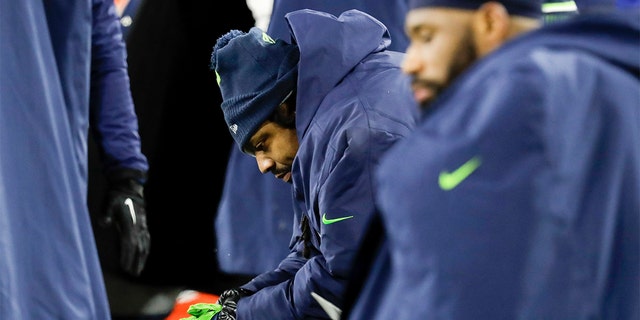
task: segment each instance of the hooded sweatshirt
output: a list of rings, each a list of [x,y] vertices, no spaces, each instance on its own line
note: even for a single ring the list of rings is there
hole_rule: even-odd
[[[338,18],[327,13],[306,9],[287,14],[286,18],[291,29],[293,42],[297,44],[300,51],[296,103],[296,128],[299,146],[292,168],[294,214],[299,225],[294,232],[290,255],[282,261],[276,270],[258,276],[243,288],[255,293],[239,300],[237,310],[238,319],[330,319],[313,296],[314,292],[338,307],[342,307],[342,297],[355,256],[367,225],[375,212],[372,174],[382,154],[395,142],[409,133],[417,121],[418,111],[409,89],[409,80],[399,69],[404,54],[385,50],[389,43],[388,31],[381,23],[369,15],[357,10],[346,11]],[[311,253],[305,258],[304,251]]]
[[[217,243],[217,256],[221,269],[228,273],[257,274],[273,269],[288,253],[287,246],[291,237],[293,214],[290,185],[256,170],[256,160],[242,153],[234,144],[231,149],[225,173],[224,188],[219,204],[215,222]],[[267,33],[272,37],[290,42],[291,38],[289,25],[285,19],[285,14],[293,11],[307,8],[333,14],[337,16],[348,9],[357,9],[373,16],[385,25],[389,32],[392,41],[387,49],[404,52],[408,43],[408,38],[404,33],[404,20],[408,7],[408,0],[381,1],[377,0],[345,0],[337,1],[315,0],[277,0],[272,2],[273,8],[268,25]],[[254,201],[246,201],[245,190],[258,190],[254,196]],[[256,238],[246,237],[246,232],[263,231],[263,236]]]
[[[618,13],[585,15],[526,34],[508,43],[473,66],[435,101],[413,134],[398,143],[385,155],[376,174],[377,194],[388,237],[388,275],[377,279],[388,286],[384,292],[376,292],[378,304],[369,302],[357,306],[350,319],[638,319],[640,315],[640,234],[640,19],[637,11],[629,15]],[[374,283],[368,283],[371,288],[381,287]]]

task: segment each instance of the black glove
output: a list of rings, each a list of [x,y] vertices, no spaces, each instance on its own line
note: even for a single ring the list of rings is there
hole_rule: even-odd
[[[217,303],[223,307],[215,316],[212,320],[235,320],[236,316],[237,302],[243,297],[249,295],[249,291],[241,288],[235,288],[224,291],[220,296]]]
[[[115,221],[116,228],[120,236],[120,266],[127,273],[134,276],[138,276],[144,268],[150,249],[150,235],[148,230],[146,218],[145,203],[143,193],[143,186],[140,180],[144,175],[138,171],[132,170],[120,170],[109,175],[108,174],[109,190],[106,196],[104,215],[101,222],[101,226],[112,226]]]

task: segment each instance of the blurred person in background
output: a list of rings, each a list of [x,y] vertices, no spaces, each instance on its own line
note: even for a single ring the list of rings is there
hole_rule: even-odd
[[[423,118],[414,133],[397,144],[384,156],[376,174],[378,203],[383,217],[387,249],[387,274],[371,277],[348,319],[638,319],[640,315],[640,234],[640,11],[637,6],[617,11],[612,2],[592,1],[578,5],[579,15],[536,29],[538,9],[532,2],[509,0],[490,2],[467,0],[412,0],[405,27],[411,40],[402,69],[413,78],[414,97],[422,106]]]
[[[90,130],[102,162],[100,172],[106,181],[99,220],[117,234],[111,245],[116,251],[114,262],[122,272],[134,277],[139,275],[144,267],[149,251],[150,240],[147,228],[143,188],[148,168],[147,158],[142,154],[137,120],[129,86],[125,46],[112,0],[74,1],[52,1],[43,2],[3,1],[0,5],[0,39],[4,44],[0,50],[0,217],[0,253],[0,319],[111,319],[87,203],[88,183],[88,143]]]
[[[246,0],[247,6],[251,12],[252,16],[254,20],[254,26],[266,31],[270,22],[271,17],[273,9],[274,0]]]
[[[162,319],[175,308],[179,308],[184,300],[206,298],[232,286],[244,283],[250,278],[219,271],[216,255],[216,239],[211,230],[222,188],[225,166],[214,165],[220,157],[226,159],[233,140],[227,133],[222,115],[209,106],[221,103],[222,99],[208,68],[212,48],[217,38],[232,26],[252,27],[253,23],[250,12],[243,1],[228,3],[224,11],[215,2],[167,0],[141,1],[131,14],[132,22],[125,29],[128,68],[133,99],[138,119],[143,152],[147,156],[150,168],[145,186],[145,199],[148,215],[147,220],[153,241],[145,267],[139,277],[133,277],[117,272],[108,240],[114,234],[103,232],[96,235],[99,241],[101,262],[111,264],[105,268],[116,272],[109,272],[105,279],[111,307],[117,319]],[[106,182],[99,170],[98,152],[90,147],[90,172],[89,203],[92,213],[101,209]],[[121,24],[131,6],[136,2],[131,0],[123,12]],[[221,147],[215,155],[209,151],[212,143]]]
[[[104,279],[112,320],[131,320],[138,319],[151,320],[155,319],[159,320],[164,319],[175,303],[175,298],[180,288],[149,287],[139,283],[139,273],[134,276],[123,271],[117,262],[119,253],[117,245],[119,235],[115,229],[102,228],[102,218],[106,199],[102,195],[107,192],[108,182],[100,172],[103,165],[100,148],[94,138],[95,134],[90,131],[89,148],[89,178],[88,201],[89,209],[94,227],[94,232]],[[132,29],[134,18],[143,0],[116,0],[114,3],[124,41],[126,42],[128,33]],[[159,294],[167,291],[172,294]]]

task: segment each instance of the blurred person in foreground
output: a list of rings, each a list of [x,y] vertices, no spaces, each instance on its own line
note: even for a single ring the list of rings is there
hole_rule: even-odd
[[[348,319],[638,319],[640,315],[639,275],[640,233],[640,22],[638,10],[616,10],[601,3],[593,10],[579,8],[580,15],[536,30],[539,4],[527,1],[411,0],[405,26],[411,41],[402,69],[413,78],[414,99],[422,105],[423,118],[411,136],[399,142],[384,156],[376,173],[377,196],[387,238],[387,270],[371,276]]]
[[[117,247],[120,270],[131,276],[138,276],[144,267],[150,246],[150,237],[147,229],[143,190],[148,164],[141,150],[138,125],[129,87],[125,48],[113,0],[47,1],[42,3],[26,1],[3,1],[0,5],[0,39],[3,43],[0,62],[0,226],[0,318],[75,319],[111,319],[87,204],[88,138],[90,129],[100,149],[104,173],[108,182],[101,223],[117,228],[119,236]]]
[[[255,160],[245,156],[239,148],[232,146],[227,164],[224,185],[224,191],[220,200],[215,223],[217,242],[217,254],[221,269],[231,273],[255,275],[273,269],[288,253],[287,249],[292,233],[291,222],[293,218],[293,203],[291,197],[291,185],[282,183],[255,170]],[[387,27],[391,40],[388,49],[396,51],[405,52],[409,40],[404,33],[404,20],[408,6],[408,0],[381,1],[377,0],[347,0],[337,1],[315,0],[277,0],[273,1],[255,0],[248,0],[247,3],[252,10],[257,25],[273,38],[289,41],[290,37],[289,27],[285,17],[286,13],[306,8],[325,12],[338,16],[343,12],[350,9],[357,9],[373,16]],[[245,237],[248,230],[262,233],[262,237]],[[245,196],[246,192],[253,192],[254,196],[248,202]]]
[[[221,319],[258,319],[330,319],[329,314],[319,304],[325,300],[340,306],[344,290],[362,234],[375,212],[371,175],[381,155],[394,143],[410,132],[418,114],[410,93],[408,79],[400,70],[403,53],[387,50],[390,41],[387,29],[380,21],[358,10],[349,10],[337,17],[328,13],[312,10],[298,10],[285,15],[291,31],[291,43],[272,38],[257,27],[246,33],[234,29],[219,39],[213,50],[212,63],[223,97],[222,109],[230,132],[241,150],[254,157],[259,170],[291,184],[296,225],[289,255],[281,261],[277,269],[263,273],[241,287],[223,292],[218,302],[222,309],[215,317]],[[250,202],[251,193],[244,195]]]

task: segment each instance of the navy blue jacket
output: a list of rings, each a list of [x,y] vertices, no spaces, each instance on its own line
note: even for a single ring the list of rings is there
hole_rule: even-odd
[[[89,128],[95,129],[107,169],[122,167],[147,171],[147,160],[141,153],[136,120],[129,88],[124,45],[112,0],[51,0],[47,1],[0,1],[0,145],[0,319],[111,319],[87,205],[87,157]]]
[[[618,14],[581,16],[527,34],[507,44],[476,64],[439,97],[413,134],[396,144],[384,157],[376,174],[378,200],[388,236],[388,275],[368,284],[368,288],[386,288],[383,292],[372,290],[362,296],[350,319],[638,319],[640,315],[640,79],[640,16],[635,11],[631,19]]]
[[[310,9],[322,11],[338,16],[343,12],[352,9],[356,9],[362,11],[371,15],[384,24],[387,28],[391,39],[390,50],[404,52],[408,44],[408,39],[404,31],[404,21],[408,8],[408,0],[393,0],[389,1],[369,0],[347,0],[337,1],[315,0],[274,0],[272,13],[268,28],[268,34],[273,37],[282,39],[289,42],[290,38],[290,34],[288,25],[285,20],[285,15],[290,12],[302,9]]]
[[[293,210],[291,196],[291,186],[269,175],[263,175],[257,168],[255,159],[244,155],[234,144],[231,149],[226,171],[223,193],[218,207],[215,225],[217,244],[217,255],[220,267],[224,271],[236,274],[257,274],[274,269],[287,254],[292,232]],[[352,0],[344,1],[308,0],[275,0],[267,33],[272,37],[285,40],[289,42],[291,38],[288,24],[284,18],[286,13],[305,8],[318,10],[338,16],[344,11],[350,9],[357,9],[368,13],[386,25],[391,38],[390,50],[404,52],[408,44],[408,39],[404,33],[404,20],[408,6],[406,0],[381,1],[377,0]],[[247,237],[254,232],[259,232],[261,237]],[[252,193],[251,201],[247,200],[246,193]]]
[[[296,228],[291,253],[279,264],[278,269],[258,276],[243,287],[255,293],[238,301],[238,319],[329,319],[310,293],[314,292],[340,307],[346,283],[365,228],[375,213],[373,172],[382,154],[395,142],[409,133],[415,124],[418,112],[409,90],[409,79],[399,70],[404,54],[386,50],[389,40],[386,27],[370,16],[356,10],[347,11],[338,18],[329,14],[311,10],[299,10],[286,15],[294,38],[300,49],[299,73],[297,87],[296,129],[299,141],[299,148],[292,167],[294,198],[294,212],[297,222],[307,221],[309,239],[305,240],[300,227]],[[302,256],[305,246],[311,251],[309,259]],[[347,219],[334,223],[327,221],[343,217]]]

